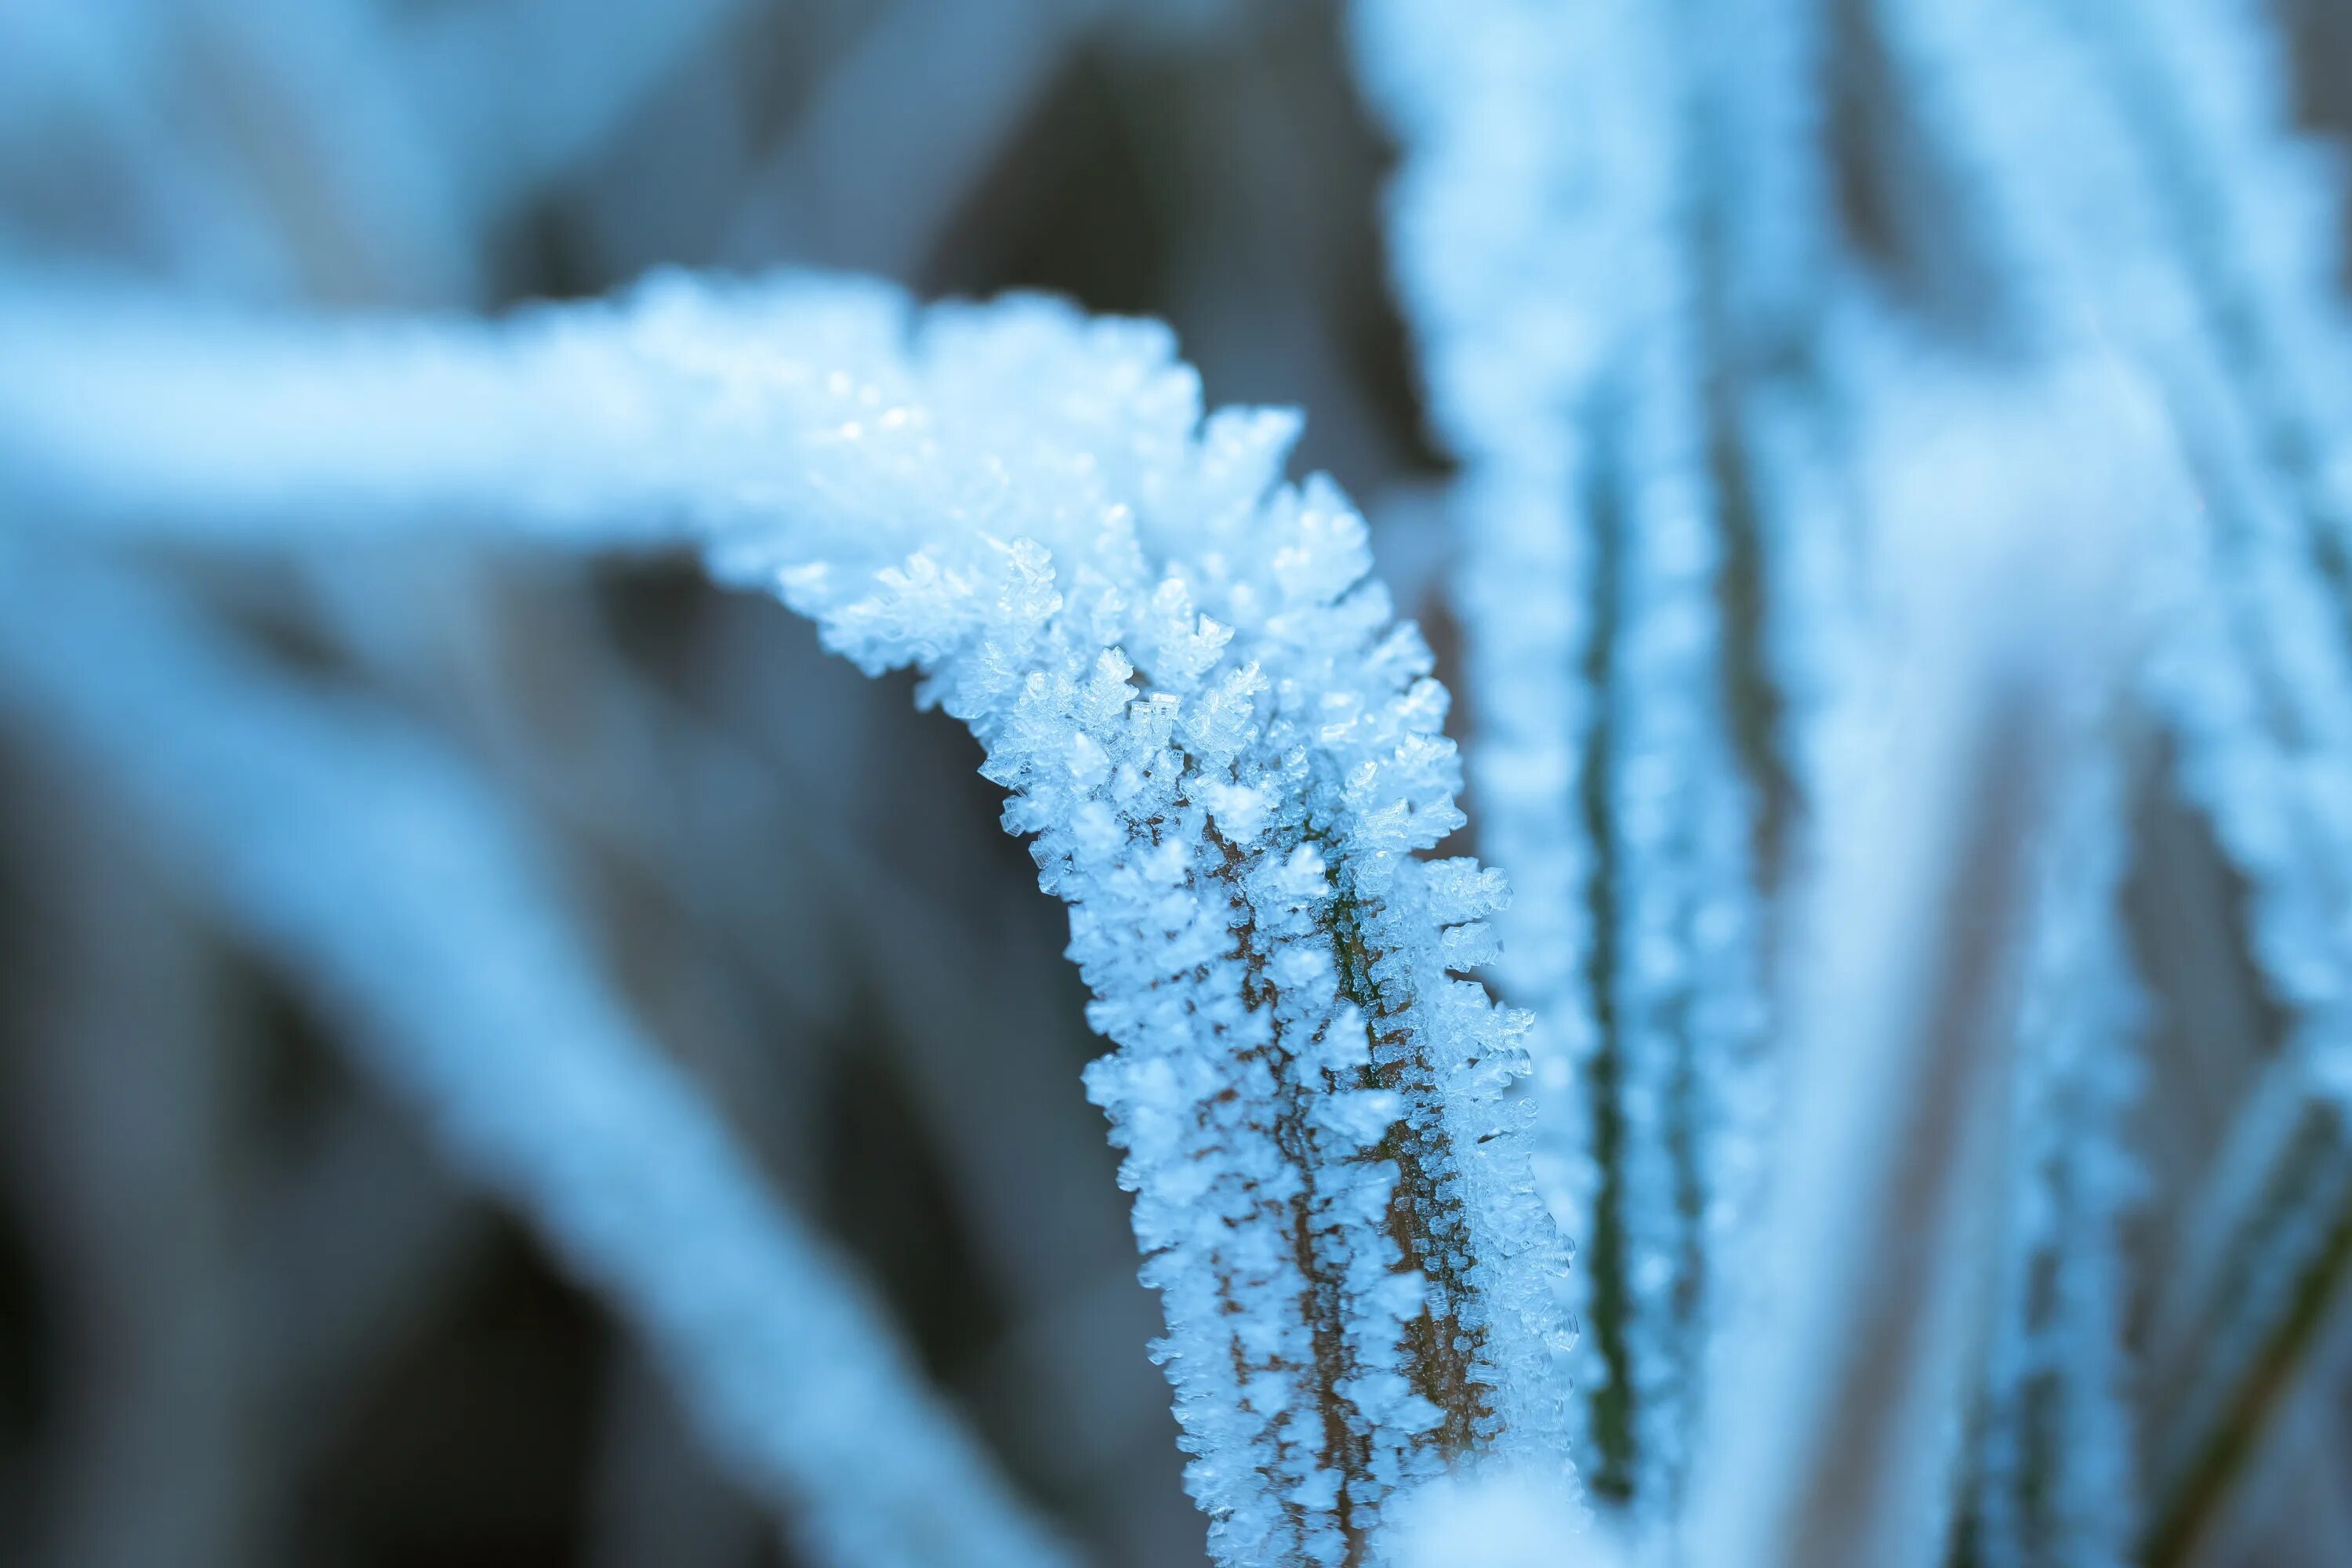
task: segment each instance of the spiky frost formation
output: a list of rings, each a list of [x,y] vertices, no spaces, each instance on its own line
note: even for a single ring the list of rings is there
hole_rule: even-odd
[[[1557,1262],[1549,1226],[1515,1168],[1520,1026],[1456,973],[1487,959],[1484,919],[1504,901],[1500,880],[1465,862],[1416,858],[1458,826],[1455,763],[1427,648],[1370,580],[1362,522],[1328,480],[1276,484],[1297,422],[1278,413],[1225,413],[1198,428],[1198,384],[1158,328],[1097,322],[1035,302],[932,313],[913,346],[913,368],[932,407],[866,457],[899,476],[956,471],[971,450],[996,481],[954,530],[880,574],[844,573],[787,535],[728,555],[729,575],[762,574],[866,668],[919,662],[931,674],[925,696],[970,723],[990,752],[985,773],[1013,792],[1007,826],[1033,836],[1043,884],[1072,902],[1072,951],[1097,995],[1091,1021],[1120,1047],[1087,1077],[1123,1146],[1147,1280],[1163,1292],[1170,1331],[1155,1349],[1176,1385],[1194,1495],[1213,1516],[1213,1546],[1228,1563],[1353,1563],[1367,1557],[1385,1497],[1457,1455],[1505,1447],[1557,1455],[1547,1371],[1562,1337],[1548,1297]],[[1053,386],[1049,416],[991,420],[999,387]],[[881,405],[904,407],[908,387],[882,386]]]
[[[1419,858],[1459,826],[1456,762],[1427,647],[1370,579],[1363,522],[1329,481],[1277,482],[1297,421],[1280,412],[1202,414],[1199,383],[1157,325],[1095,321],[1039,299],[918,311],[890,289],[807,279],[723,289],[670,278],[617,304],[541,310],[494,329],[431,321],[327,330],[109,315],[79,335],[61,310],[1,316],[0,409],[23,411],[8,456],[20,483],[121,522],[173,514],[227,528],[326,512],[341,521],[492,517],[567,539],[696,540],[723,579],[776,593],[866,670],[919,667],[925,697],[970,724],[1051,889],[1072,905],[1072,952],[1097,994],[1091,1018],[1118,1047],[1087,1075],[1122,1146],[1147,1279],[1161,1290],[1170,1331],[1160,1344],[1216,1554],[1229,1564],[1372,1562],[1385,1499],[1463,1455],[1502,1453],[1569,1486],[1552,1369],[1568,1339],[1551,1292],[1566,1261],[1524,1169],[1521,1023],[1457,974],[1488,961],[1501,881],[1467,863]]]

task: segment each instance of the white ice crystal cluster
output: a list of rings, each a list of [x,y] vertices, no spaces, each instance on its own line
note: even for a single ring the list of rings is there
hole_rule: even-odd
[[[1122,1146],[1147,1279],[1162,1291],[1169,1332],[1160,1343],[1217,1557],[1232,1564],[1375,1562],[1385,1500],[1463,1454],[1503,1452],[1568,1486],[1553,1366],[1570,1339],[1553,1294],[1566,1260],[1525,1173],[1522,1024],[1459,974],[1488,961],[1501,881],[1467,862],[1423,858],[1458,826],[1456,761],[1428,649],[1370,577],[1363,521],[1329,481],[1281,482],[1296,417],[1265,410],[1202,415],[1200,384],[1162,329],[1028,299],[917,311],[894,289],[809,278],[729,286],[667,278],[617,303],[540,310],[491,329],[457,322],[265,326],[109,310],[80,335],[56,300],[0,313],[0,427],[14,431],[0,477],[86,521],[215,520],[223,529],[326,515],[335,526],[489,520],[571,538],[695,541],[722,579],[774,593],[864,668],[919,668],[924,697],[970,724],[1051,889],[1071,904],[1072,950],[1096,995],[1091,1019],[1118,1047],[1087,1079]]]

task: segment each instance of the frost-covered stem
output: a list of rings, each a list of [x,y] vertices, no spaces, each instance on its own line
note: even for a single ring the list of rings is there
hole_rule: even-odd
[[[1802,969],[1790,994],[1793,1049],[1784,1165],[1775,1179],[1764,1312],[1709,1408],[1711,1435],[1689,1537],[1690,1562],[1774,1568],[1891,1568],[1936,1561],[1951,1466],[1950,1435],[1964,1405],[1990,1294],[1981,1259],[1998,1229],[2023,929],[2033,903],[2036,859],[2069,773],[2072,731],[2104,706],[2117,648],[2093,617],[2111,595],[2123,511],[2087,510],[2063,477],[2072,446],[2014,441],[2025,421],[1950,446],[1926,433],[1969,426],[1948,407],[1886,432],[1877,449],[1889,470],[1880,503],[1907,567],[1899,661],[1882,685],[1872,738],[1843,759],[1840,832],[1805,892]],[[2065,516],[2077,543],[2054,552],[2041,544],[2052,517]],[[2011,471],[1989,454],[2022,450],[2039,458]],[[2039,581],[2019,591],[2029,561]]]
[[[2141,1006],[2120,922],[2129,781],[2110,747],[2085,759],[2060,806],[2044,858],[2020,1018],[2006,1259],[1989,1344],[1970,1481],[1955,1559],[1956,1568],[2124,1568],[2134,1557],[2136,1481],[2131,1462],[2137,1436],[2125,1388],[2126,1279],[2121,1228],[2139,1180],[2122,1132],[2139,1072],[2135,1037]]]
[[[335,1016],[365,1069],[420,1109],[451,1160],[525,1213],[565,1265],[601,1291],[648,1338],[720,1461],[786,1514],[802,1545],[821,1562],[908,1568],[948,1562],[1018,1568],[1066,1560],[881,1327],[884,1314],[828,1247],[775,1200],[712,1109],[611,997],[520,830],[460,765],[386,714],[274,675],[166,595],[130,578],[12,542],[0,575],[0,687],[11,709],[97,773],[131,819],[177,861],[229,921]]]
[[[261,324],[44,301],[0,313],[0,479],[83,518],[163,526],[196,539],[439,518],[533,531],[575,543],[690,540],[723,579],[774,593],[867,671],[917,666],[926,696],[971,726],[1051,889],[1072,904],[1072,952],[1097,995],[1090,1017],[1119,1047],[1087,1075],[1127,1155],[1137,1230],[1170,1322],[1161,1344],[1218,1556],[1231,1563],[1354,1563],[1374,1555],[1386,1496],[1467,1452],[1501,1453],[1567,1484],[1550,1367],[1568,1338],[1550,1291],[1562,1260],[1527,1178],[1511,1084],[1525,1069],[1517,1022],[1453,974],[1490,958],[1482,920],[1503,903],[1499,879],[1419,856],[1459,826],[1456,767],[1427,649],[1370,581],[1363,522],[1328,480],[1278,484],[1296,419],[1244,410],[1202,420],[1198,382],[1155,325],[1087,320],[1042,300],[917,311],[880,286],[791,278],[725,289],[666,279],[617,303],[536,310],[494,329],[454,321]]]
[[[1706,1134],[1696,1158],[1692,1246],[1701,1297],[1690,1355],[1700,1395],[1685,1402],[1684,1424],[1704,1426],[1706,1391],[1748,1321],[1759,1215],[1782,1065],[1765,1018],[1762,977],[1776,966],[1780,896],[1807,868],[1812,834],[1832,831],[1811,797],[1831,710],[1854,678],[1856,540],[1832,477],[1832,423],[1820,342],[1839,242],[1822,106],[1827,6],[1822,0],[1685,0],[1668,10],[1672,49],[1685,62],[1686,210],[1681,241],[1689,254],[1690,377],[1696,384],[1713,548],[1714,668],[1692,667],[1679,679],[1707,693],[1694,708],[1701,729],[1681,747],[1697,764],[1688,806],[1703,892],[1681,944],[1697,979],[1688,1031],[1695,1065],[1691,1119]]]
[[[1724,700],[1739,768],[1753,790],[1753,857],[1760,887],[1776,891],[1801,858],[1807,732],[1838,673],[1837,629],[1852,612],[1836,592],[1849,547],[1825,492],[1820,335],[1837,266],[1837,223],[1822,100],[1828,82],[1826,0],[1683,0],[1684,37],[1695,58],[1693,244],[1703,351],[1708,454],[1722,544]]]
[[[320,541],[339,531],[434,527],[556,534],[568,542],[604,546],[675,544],[685,498],[722,495],[751,478],[740,422],[729,443],[726,388],[709,376],[619,375],[611,345],[582,341],[559,313],[543,313],[500,351],[456,318],[388,316],[334,325],[278,314],[229,314],[144,296],[20,287],[0,291],[0,491],[12,504],[14,527],[147,527],[207,543]]]
[[[1650,5],[1449,6],[1397,0],[1359,7],[1360,53],[1367,79],[1408,147],[1393,201],[1400,283],[1418,325],[1441,433],[1465,460],[1464,618],[1469,639],[1484,840],[1518,886],[1497,973],[1510,999],[1535,1011],[1539,1096],[1538,1168],[1548,1201],[1582,1250],[1572,1295],[1589,1331],[1577,1363],[1580,1436],[1591,1489],[1657,1522],[1672,1507],[1717,1301],[1710,1259],[1743,1158],[1728,1152],[1759,1030],[1753,844],[1727,678],[1760,674],[1726,645],[1726,543],[1706,390],[1706,282],[1691,258],[1703,219],[1698,83],[1683,58],[1680,12]],[[1555,133],[1561,103],[1578,105],[1578,136]]]

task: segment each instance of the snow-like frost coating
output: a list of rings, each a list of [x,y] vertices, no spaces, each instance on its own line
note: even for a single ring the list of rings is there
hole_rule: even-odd
[[[877,411],[837,451],[904,484],[961,480],[958,447],[976,441],[985,489],[952,489],[908,509],[958,521],[898,563],[851,574],[791,535],[740,542],[719,557],[728,576],[769,583],[866,668],[916,662],[929,673],[924,694],[969,723],[989,751],[985,773],[1012,791],[1006,826],[1033,836],[1043,885],[1072,902],[1072,953],[1097,995],[1090,1020],[1120,1047],[1087,1075],[1123,1147],[1147,1280],[1162,1291],[1170,1331],[1154,1350],[1176,1384],[1195,1491],[1227,1562],[1354,1562],[1387,1494],[1467,1449],[1515,1446],[1557,1457],[1549,1363],[1567,1336],[1549,1302],[1557,1247],[1518,1169],[1520,1023],[1453,973],[1478,960],[1476,923],[1502,900],[1499,884],[1459,863],[1418,858],[1460,826],[1455,758],[1428,650],[1370,579],[1363,522],[1328,479],[1277,483],[1297,421],[1268,411],[1220,413],[1197,428],[1198,384],[1157,328],[1083,321],[1057,306],[1022,301],[982,311],[935,310],[915,342],[919,383],[848,391]],[[1056,388],[1001,421],[997,388]]]

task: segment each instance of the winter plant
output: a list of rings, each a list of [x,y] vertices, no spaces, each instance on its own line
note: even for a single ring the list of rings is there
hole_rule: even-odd
[[[2246,0],[1359,0],[1347,24],[1360,89],[1400,151],[1385,215],[1393,271],[1449,481],[1467,722],[1377,573],[1364,516],[1329,477],[1289,478],[1296,414],[1206,405],[1168,330],[1032,295],[924,305],[893,284],[820,272],[653,276],[615,297],[476,314],[302,310],[13,263],[0,295],[0,705],[83,767],[233,929],[289,973],[467,1176],[515,1208],[653,1349],[713,1454],[779,1511],[809,1562],[896,1565],[1076,1562],[921,1372],[855,1268],[770,1185],[604,977],[533,827],[413,719],[323,694],[265,657],[159,563],[436,536],[694,559],[718,583],[779,601],[867,675],[913,670],[919,700],[967,726],[1067,929],[1103,1050],[1084,1084],[1109,1124],[1210,1556],[1231,1568],[1591,1563],[2045,1568],[2188,1563],[2324,1339],[2352,1239],[2352,361],[2334,170],[2296,127],[2280,26]],[[2134,1236],[2147,1184],[2131,1131],[2163,977],[2140,972],[2125,894],[2151,799],[2194,815],[2242,882],[2247,952],[2288,1026],[2158,1279]],[[136,70],[117,21],[49,5],[7,25],[89,71]],[[352,157],[402,191],[398,163],[352,105]],[[2143,1375],[2132,1302],[2151,1300],[2168,1374]],[[1481,857],[1465,858],[1461,733]]]

